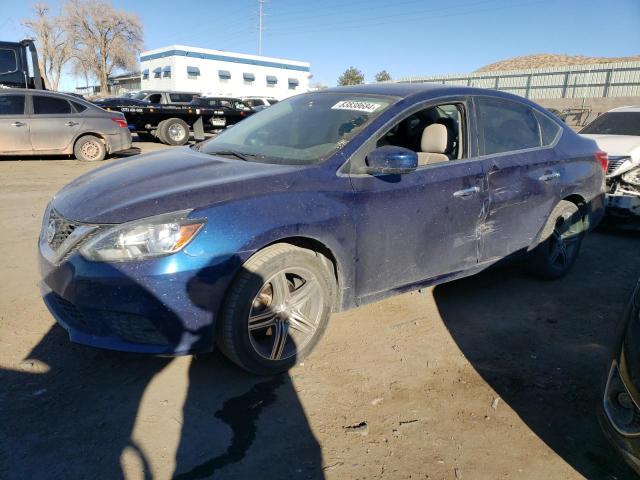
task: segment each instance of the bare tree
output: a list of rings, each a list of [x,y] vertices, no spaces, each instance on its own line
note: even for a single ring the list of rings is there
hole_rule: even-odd
[[[72,42],[62,26],[60,17],[52,14],[49,5],[42,3],[33,5],[34,14],[33,18],[22,20],[23,24],[37,43],[39,68],[46,88],[57,90],[64,65],[70,60],[72,52]]]
[[[108,1],[100,0],[69,0],[65,5],[63,10],[67,30],[73,39],[75,47],[74,63],[82,62],[84,69],[97,78],[100,84],[101,92],[106,93],[108,89],[108,78],[116,69],[133,69],[137,65],[139,52],[143,49],[143,28],[140,20],[137,15],[121,10],[115,9]]]

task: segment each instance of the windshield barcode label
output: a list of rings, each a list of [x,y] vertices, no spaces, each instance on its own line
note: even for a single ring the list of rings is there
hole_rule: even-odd
[[[340,110],[348,110],[359,111],[363,112],[372,113],[378,109],[382,105],[375,103],[370,102],[354,101],[340,101],[334,105],[331,109]]]

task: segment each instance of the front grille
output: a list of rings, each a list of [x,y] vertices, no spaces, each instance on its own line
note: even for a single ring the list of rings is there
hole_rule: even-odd
[[[54,293],[49,293],[52,306],[65,324],[74,329],[85,333],[94,334],[99,334],[101,330],[99,323],[91,323],[75,305]]]
[[[624,163],[628,160],[629,160],[629,157],[609,157],[609,160],[607,170],[607,175],[611,174],[615,171]]]
[[[79,224],[67,220],[60,215],[52,208],[50,211],[46,229],[47,227],[47,239],[50,246],[56,252],[78,226]],[[52,227],[55,232],[49,241],[49,238]]]
[[[164,345],[168,343],[167,339],[153,324],[150,320],[142,316],[132,314],[116,312],[101,312],[100,315],[108,325],[110,331],[126,341],[137,343],[153,345]]]

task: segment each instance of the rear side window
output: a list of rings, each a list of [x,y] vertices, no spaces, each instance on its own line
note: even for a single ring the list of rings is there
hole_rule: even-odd
[[[170,93],[169,96],[171,102],[190,103],[193,99],[194,95],[190,94],[182,94]]]
[[[78,102],[71,101],[72,104],[76,112],[80,113],[81,112],[85,111],[88,107],[85,105]]]
[[[33,96],[33,104],[34,114],[67,114],[71,113],[71,105],[67,100],[54,97],[44,96]]]
[[[25,95],[0,95],[0,115],[23,115],[24,113]]]
[[[554,142],[560,131],[561,127],[554,121],[547,116],[540,112],[534,110],[534,114],[539,125],[540,129],[541,140],[542,146],[546,146],[550,145]]]
[[[478,101],[478,125],[480,140],[480,155],[489,155],[538,147],[542,145],[538,122],[532,109],[525,105],[511,101],[499,99],[480,97]]]

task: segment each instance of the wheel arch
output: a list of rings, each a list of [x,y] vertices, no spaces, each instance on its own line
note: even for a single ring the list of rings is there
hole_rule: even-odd
[[[71,152],[75,147],[76,143],[83,137],[88,136],[94,136],[100,139],[103,143],[108,154],[111,153],[110,145],[106,138],[104,134],[93,131],[84,131],[76,135],[76,136],[71,143]]]
[[[336,281],[336,285],[335,298],[333,308],[334,312],[342,309],[343,301],[342,294],[343,290],[344,274],[341,264],[334,252],[324,243],[318,239],[307,236],[290,236],[277,239],[255,251],[254,255],[270,245],[282,243],[289,244],[312,251],[319,255],[321,259],[326,262],[332,273]]]

